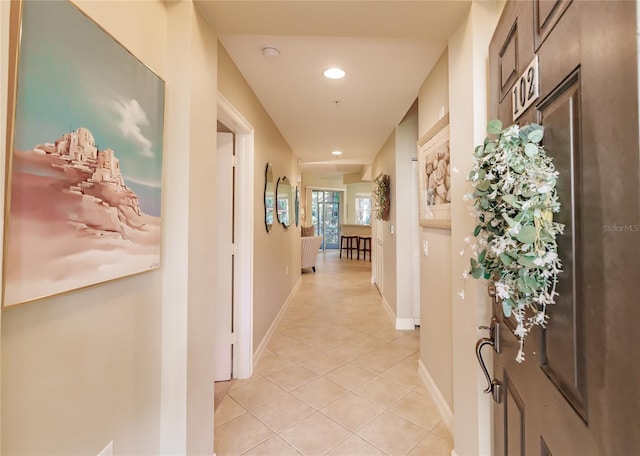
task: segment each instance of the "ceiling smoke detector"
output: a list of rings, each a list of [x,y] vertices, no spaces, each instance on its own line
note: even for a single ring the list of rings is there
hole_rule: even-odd
[[[280,54],[280,50],[277,47],[269,45],[270,46],[266,46],[261,49],[263,56],[268,60],[274,60],[278,58]]]

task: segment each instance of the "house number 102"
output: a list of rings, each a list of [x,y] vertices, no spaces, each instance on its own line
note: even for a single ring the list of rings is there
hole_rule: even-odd
[[[539,83],[538,60],[538,56],[536,55],[513,86],[512,91],[512,96],[513,118],[514,121],[522,115],[526,110],[539,96]]]

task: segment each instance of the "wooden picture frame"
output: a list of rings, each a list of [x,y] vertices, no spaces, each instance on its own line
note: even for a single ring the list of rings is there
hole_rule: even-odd
[[[422,227],[426,227],[451,230],[451,210],[450,187],[451,181],[450,158],[449,115],[447,114],[430,129],[417,143],[418,169],[419,220]]]
[[[3,308],[158,268],[160,263],[163,131],[165,82],[72,3],[67,1],[43,2],[24,1],[12,3],[10,82],[7,148],[3,281]]]

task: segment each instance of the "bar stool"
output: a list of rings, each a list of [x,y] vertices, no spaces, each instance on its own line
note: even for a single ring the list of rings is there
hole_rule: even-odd
[[[366,253],[369,252],[369,261],[371,261],[371,237],[365,236],[360,236],[358,239],[357,259],[359,260],[360,258],[360,253],[362,250],[363,254],[363,260],[366,260]]]
[[[358,235],[341,235],[340,248],[340,258],[342,258],[342,251],[346,249],[346,255],[350,256],[351,259],[353,259],[353,250],[358,251]]]

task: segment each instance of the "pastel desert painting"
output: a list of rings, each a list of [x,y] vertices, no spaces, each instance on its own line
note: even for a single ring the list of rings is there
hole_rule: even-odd
[[[13,147],[10,174],[10,195],[6,231],[4,307],[157,268],[160,260],[162,133],[164,101],[164,82],[68,2],[24,2]],[[46,24],[58,24],[53,29]]]

